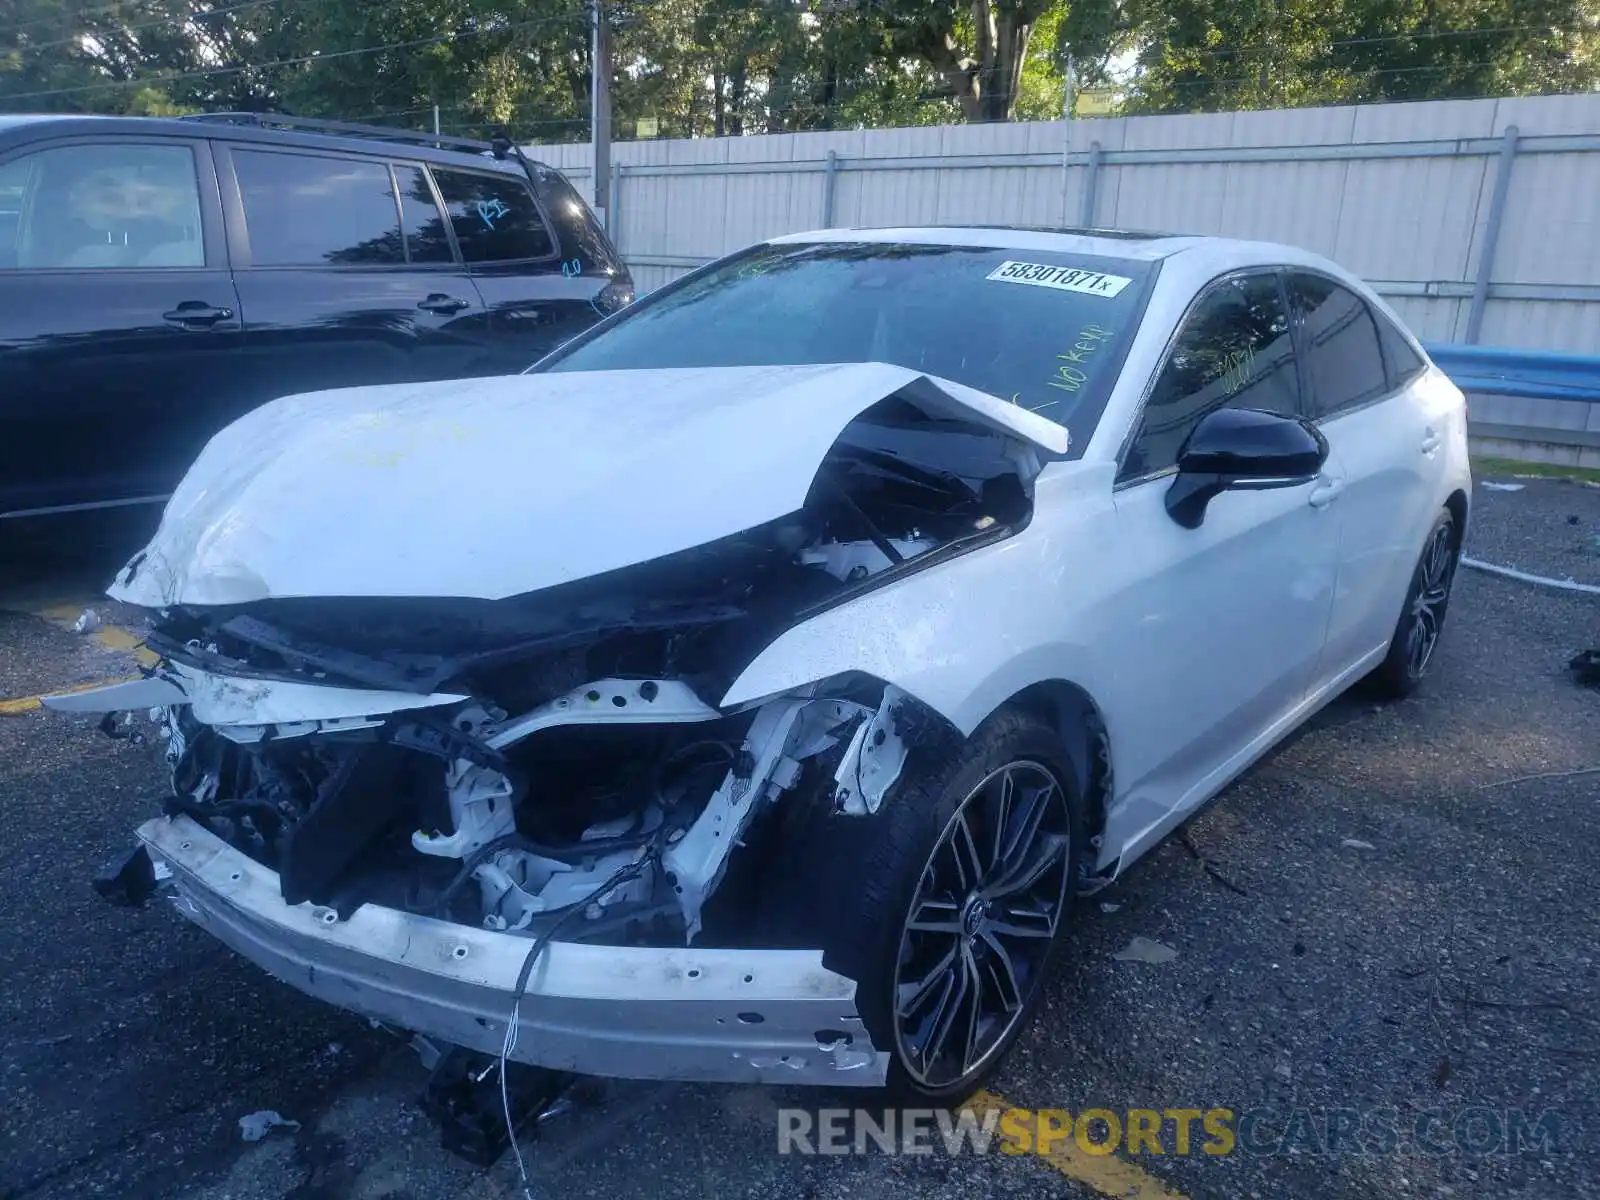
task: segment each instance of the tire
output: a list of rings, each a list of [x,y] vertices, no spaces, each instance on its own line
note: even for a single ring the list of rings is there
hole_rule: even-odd
[[[1434,521],[1416,565],[1386,657],[1369,678],[1378,694],[1393,699],[1405,698],[1417,690],[1431,667],[1442,631],[1460,552],[1460,532],[1451,511],[1442,509]]]
[[[777,914],[779,944],[822,946],[825,966],[857,981],[857,1007],[874,1048],[891,1052],[886,1099],[893,1103],[957,1104],[982,1086],[1027,1025],[1037,1005],[1054,950],[1068,929],[1085,838],[1083,806],[1057,731],[1029,714],[1004,708],[963,742],[951,731],[920,741],[876,813],[862,817],[826,813],[813,806],[783,831],[767,880],[766,906]],[[993,833],[1007,780],[1011,784],[1006,836],[998,854]],[[1025,879],[1035,867],[1041,872],[1031,885],[1005,895],[999,890]],[[941,1054],[931,1036],[942,1029]],[[914,900],[920,920],[910,928]]]

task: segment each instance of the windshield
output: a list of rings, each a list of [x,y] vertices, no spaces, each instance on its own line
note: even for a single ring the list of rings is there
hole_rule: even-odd
[[[996,395],[1075,430],[1073,450],[1081,450],[1100,415],[1147,299],[1157,266],[1142,261],[1044,251],[889,243],[811,243],[757,247],[665,287],[593,332],[579,337],[532,369],[543,372],[696,367],[884,362],[935,375]]]

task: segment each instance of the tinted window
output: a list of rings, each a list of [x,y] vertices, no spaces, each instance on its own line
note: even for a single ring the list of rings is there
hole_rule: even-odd
[[[1168,360],[1152,390],[1142,416],[1140,428],[1120,475],[1132,479],[1175,466],[1181,447],[1196,423],[1207,414],[1223,407],[1257,409],[1289,416],[1299,415],[1298,385],[1288,320],[1275,274],[1257,274],[1226,280],[1208,290],[1187,317]]]
[[[514,178],[434,169],[434,175],[447,208],[463,259],[470,264],[546,257],[554,253],[554,244],[526,183]]]
[[[534,167],[539,180],[539,193],[551,222],[559,232],[559,241],[563,254],[576,256],[586,264],[603,270],[622,266],[613,249],[603,235],[598,220],[585,200],[559,173],[535,163]]]
[[[1291,301],[1302,329],[1313,416],[1320,419],[1383,395],[1388,389],[1376,328],[1366,304],[1351,291],[1321,276],[1294,274],[1289,277]]]
[[[420,167],[396,165],[394,169],[401,199],[403,224],[409,261],[413,263],[453,262],[453,254],[443,216],[436,202],[425,172]]]
[[[0,164],[0,268],[17,267],[18,239],[22,208],[34,156],[28,156],[5,164]]]
[[[1391,389],[1400,387],[1425,369],[1426,364],[1396,326],[1379,312],[1371,312],[1377,327],[1389,374],[1389,385]]]
[[[661,290],[627,311],[629,315],[594,337],[578,340],[541,366],[543,371],[885,362],[938,376],[990,393],[1070,427],[1074,452],[1089,439],[1144,307],[1155,266],[1134,260],[1073,256],[1050,251],[875,243],[827,243],[763,246]]]
[[[187,146],[122,144],[80,145],[39,151],[0,166],[0,267],[31,269],[201,267],[205,262],[199,192],[193,154]]]
[[[274,266],[397,264],[406,261],[388,165],[382,162],[234,149],[231,154],[242,197],[253,265]]]

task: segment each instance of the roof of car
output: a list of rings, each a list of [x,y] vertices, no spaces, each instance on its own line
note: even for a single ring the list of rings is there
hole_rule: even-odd
[[[1189,235],[1122,230],[1066,227],[1057,228],[986,225],[877,228],[836,228],[785,235],[771,239],[774,243],[797,243],[823,241],[850,241],[964,246],[1026,250],[1047,250],[1154,262],[1200,244],[1223,240]]]
[[[392,155],[440,161],[472,161],[476,166],[522,173],[515,159],[499,159],[465,146],[433,145],[431,136],[421,131],[345,125],[330,121],[323,129],[315,122],[286,118],[281,126],[271,114],[214,114],[183,118],[61,113],[57,114],[0,114],[0,138],[8,134],[29,142],[39,136],[99,134],[221,137],[231,141],[256,141],[274,144],[374,152],[380,147]],[[486,152],[489,143],[480,143]]]

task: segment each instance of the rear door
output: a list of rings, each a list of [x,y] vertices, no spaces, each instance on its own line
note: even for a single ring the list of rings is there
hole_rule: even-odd
[[[458,261],[427,176],[418,163],[241,142],[221,150],[223,196],[245,324],[245,350],[253,404],[287,394],[329,388],[458,377],[486,373],[485,312],[477,290]]]
[[[0,225],[0,516],[45,508],[111,504],[158,498],[169,492],[218,422],[219,401],[231,388],[241,352],[240,307],[228,269],[215,172],[204,140],[179,138],[100,139],[22,147],[0,161],[0,207],[10,214]]]
[[[1327,438],[1343,484],[1330,507],[1338,511],[1341,541],[1338,586],[1319,678],[1330,683],[1381,651],[1394,629],[1407,586],[1430,525],[1444,424],[1412,387],[1425,366],[1403,337],[1351,290],[1325,275],[1293,270],[1287,278],[1313,419]]]
[[[579,246],[563,247],[529,183],[519,175],[434,165],[432,170],[462,256],[486,304],[494,373],[518,373],[610,312],[600,297],[610,281],[609,276],[596,277],[594,259]]]

